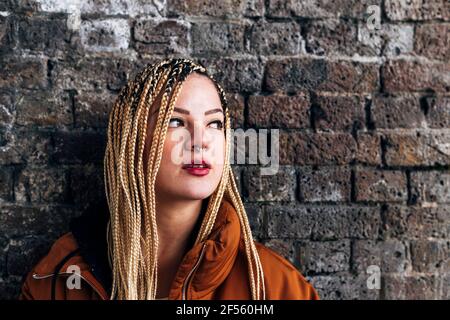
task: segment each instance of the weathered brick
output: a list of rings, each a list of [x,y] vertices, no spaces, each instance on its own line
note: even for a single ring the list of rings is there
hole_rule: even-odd
[[[0,123],[4,126],[8,126],[13,124],[15,120],[16,116],[15,100],[14,93],[12,92],[4,91],[0,91]]]
[[[388,165],[412,166],[423,165],[448,165],[450,162],[449,139],[449,135],[446,131],[438,132],[418,132],[397,133],[395,132],[383,134],[383,139],[385,146],[385,158]]]
[[[18,39],[21,48],[36,51],[42,51],[50,55],[54,55],[63,56],[69,48],[70,36],[65,17],[60,15],[51,15],[49,16],[42,16],[22,17],[17,21]]]
[[[127,19],[105,19],[101,20],[87,20],[82,22],[80,30],[81,43],[87,51],[100,52],[119,52],[128,49],[130,40],[130,26]]]
[[[10,15],[5,15],[7,16],[0,15],[0,53],[2,53],[11,52],[15,46],[16,40],[14,21],[13,17]]]
[[[12,168],[4,166],[0,166],[0,201],[12,201],[13,199],[13,172]]]
[[[444,92],[448,93],[450,90],[450,85],[448,77],[450,70],[450,64],[446,63],[427,63],[415,61],[399,60],[390,60],[383,65],[381,74],[383,81],[383,89],[387,92],[418,92],[425,91]]]
[[[201,58],[197,60],[203,64],[216,79],[224,88],[228,92],[234,92],[249,93],[261,91],[261,84],[263,76],[263,65],[259,60],[252,58],[241,58],[243,59],[229,58],[214,59],[208,58]]]
[[[384,299],[391,300],[418,300],[439,299],[439,280],[436,276],[416,275],[411,276],[399,275],[384,275],[382,283],[382,289],[384,293]]]
[[[244,53],[244,40],[245,24],[224,22],[194,22],[191,27],[192,49],[194,54],[203,55],[214,55],[212,54],[228,55],[240,53]]]
[[[280,167],[278,172],[274,175],[261,176],[259,167],[249,167],[244,169],[243,184],[248,196],[245,198],[249,201],[295,201],[295,196],[294,192],[296,183],[295,174],[295,169],[288,167]]]
[[[449,208],[444,206],[436,207],[422,207],[414,206],[392,205],[388,205],[386,211],[382,214],[384,215],[383,230],[383,234],[385,238],[409,239],[434,238],[447,238],[450,231],[450,212]]]
[[[67,132],[59,131],[54,133],[54,149],[51,155],[51,159],[52,163],[76,164],[95,163],[99,163],[103,161],[104,153],[106,145],[106,137],[104,132]]]
[[[448,61],[450,58],[450,24],[419,24],[416,28],[414,47],[414,51],[419,55],[421,55],[431,59],[442,60]]]
[[[311,277],[311,283],[318,292],[319,295],[322,300],[354,300],[358,299],[365,300],[375,300],[380,299],[380,290],[376,289],[368,289],[367,282],[368,274],[360,275],[357,276],[346,274],[340,275],[323,275]]]
[[[177,16],[181,15],[186,16],[205,16],[229,18],[242,16],[241,15],[253,17],[257,17],[262,15],[264,11],[264,0],[253,0],[223,1],[219,4],[215,1],[209,0],[200,2],[193,0],[186,1],[184,0],[167,0],[167,7],[168,15],[173,16]]]
[[[2,71],[0,74],[0,87],[5,88],[15,88],[40,89],[46,89],[48,85],[47,76],[47,58],[32,58],[24,57],[10,58],[0,57],[0,65],[2,65]]]
[[[450,203],[450,173],[447,171],[420,171],[416,172],[411,172],[411,196],[414,202],[425,203],[435,202],[436,203]]]
[[[426,106],[427,110],[427,119],[428,127],[433,128],[440,128],[444,129],[450,127],[450,97],[442,96],[438,96],[436,97],[428,97],[423,100]]]
[[[450,20],[450,6],[447,0],[433,0],[429,1],[417,0],[406,1],[390,0],[386,0],[384,4],[387,17],[392,20],[398,21],[407,20],[415,20],[419,21],[428,20],[439,19]]]
[[[347,167],[321,167],[317,169],[309,167],[302,167],[299,176],[299,196],[302,201],[309,202],[314,202],[329,201],[333,202],[350,201],[350,191],[351,187],[350,182],[350,169]]]
[[[259,238],[263,236],[263,226],[262,228],[263,220],[263,211],[262,207],[257,204],[253,203],[245,203],[244,205],[252,232],[253,237]]]
[[[243,96],[237,93],[228,93],[226,94],[227,98],[228,108],[230,113],[231,127],[232,128],[240,128],[244,126],[244,111],[245,105]]]
[[[39,92],[22,91],[17,95],[16,112],[16,124],[22,126],[61,127],[73,125],[72,103],[71,98],[68,92],[55,92],[51,91]]]
[[[91,203],[97,199],[101,199],[105,192],[104,179],[103,171],[102,167],[94,166],[93,164],[89,164],[84,166],[74,166],[69,169],[68,172],[70,176],[70,182],[69,186],[70,190],[70,196],[71,196],[69,200],[75,204],[84,204]]]
[[[356,144],[354,139],[351,134],[343,133],[330,133],[288,132],[280,131],[280,145],[279,143],[280,164],[318,165],[340,165],[350,163],[354,158],[356,150]]]
[[[332,273],[349,270],[350,256],[350,240],[341,240],[339,241],[316,242],[304,241],[300,242],[298,247],[299,257],[301,268],[305,274],[310,275],[320,273]]]
[[[267,226],[267,233],[270,238],[284,238],[311,239],[317,241],[337,240],[345,238],[364,239],[373,239],[378,236],[380,227],[380,219],[379,208],[374,207],[332,206],[271,206],[266,208],[268,225]]]
[[[0,164],[14,164],[29,163],[40,164],[48,162],[52,151],[51,134],[45,131],[33,131],[18,129],[13,131],[0,129],[0,139],[2,147],[0,150]]]
[[[380,6],[381,0],[376,0],[350,1],[346,0],[330,1],[322,1],[308,0],[304,1],[288,0],[270,0],[268,3],[267,14],[271,17],[285,17],[291,15],[308,18],[338,18],[336,17],[363,19],[366,15],[367,7],[371,5],[376,5]]]
[[[296,251],[295,242],[294,240],[284,239],[267,239],[262,242],[267,248],[274,250],[274,251],[282,256],[298,268],[300,268],[299,261],[297,257]]]
[[[301,38],[300,27],[296,22],[274,22],[268,23],[261,20],[251,26],[249,32],[251,53],[265,55],[294,55],[300,53]]]
[[[328,131],[349,131],[363,129],[365,121],[365,113],[364,109],[365,101],[363,97],[357,96],[327,96],[319,95],[313,100],[312,109],[313,119],[316,129]]]
[[[356,53],[360,55],[366,56],[376,55],[380,53],[380,47],[373,46],[373,42],[365,41],[366,42],[360,41],[358,31],[358,26],[352,22],[354,21],[337,19],[329,19],[325,20],[311,20],[305,25],[306,41],[305,47],[307,52],[317,55],[330,55],[335,54],[352,56]]]
[[[15,198],[17,202],[24,203],[24,202],[39,203],[55,202],[60,203],[67,200],[67,177],[66,173],[63,169],[43,168],[26,168],[18,172],[14,187]]]
[[[390,273],[401,273],[407,271],[411,266],[411,262],[408,258],[409,255],[407,246],[402,242],[395,240],[379,241],[367,240],[358,240],[352,243],[352,269],[358,274],[366,273],[369,266],[376,266],[380,268],[381,274]]]
[[[371,92],[378,88],[378,66],[373,63],[367,63],[344,61],[329,61],[321,59],[289,58],[281,60],[269,60],[266,64],[266,71],[264,81],[264,87],[269,91],[284,90],[282,91],[311,90],[341,92],[356,92],[358,93]]]
[[[413,270],[420,272],[429,273],[433,273],[441,271],[448,272],[450,271],[450,261],[449,254],[450,242],[438,241],[419,240],[415,241],[411,241],[411,255]]]
[[[113,15],[123,15],[136,16],[142,14],[149,16],[158,16],[162,14],[164,10],[161,2],[148,1],[144,0],[87,0],[80,2],[80,12],[83,14],[90,14]]]
[[[377,165],[381,164],[381,158],[380,135],[375,133],[375,134],[367,132],[358,132],[357,139],[357,150],[355,158],[359,163],[371,165]]]
[[[393,202],[401,202],[407,200],[407,186],[405,173],[398,171],[379,170],[370,168],[358,168],[355,173],[355,193],[356,201]]]
[[[250,126],[271,128],[275,127],[299,129],[310,127],[310,99],[308,94],[300,92],[300,93],[291,96],[285,95],[276,95],[264,96],[260,95],[256,96],[250,96],[248,100],[248,121]]]
[[[372,120],[376,128],[386,128],[390,129],[397,128],[410,128],[425,127],[425,116],[421,108],[419,97],[414,95],[394,96],[376,95],[373,99],[371,111]]]
[[[74,105],[75,127],[105,128],[108,126],[109,114],[117,97],[115,94],[112,94],[108,91],[93,92],[79,91],[74,97]]]
[[[137,51],[141,53],[152,54],[162,54],[187,53],[189,45],[188,35],[189,33],[189,27],[187,23],[179,20],[140,19],[135,22],[133,29],[133,33],[135,42],[134,46]]]

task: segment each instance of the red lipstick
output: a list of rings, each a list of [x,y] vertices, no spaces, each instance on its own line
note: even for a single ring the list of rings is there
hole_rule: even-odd
[[[209,164],[203,160],[202,160],[201,164],[194,164],[194,162],[193,160],[191,164],[187,164],[183,165],[183,169],[184,169],[190,174],[196,176],[204,176],[208,174],[211,168],[210,164]]]

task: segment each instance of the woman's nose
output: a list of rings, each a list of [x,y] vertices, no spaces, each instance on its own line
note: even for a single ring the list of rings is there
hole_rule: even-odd
[[[206,151],[209,148],[210,144],[210,138],[207,131],[201,122],[196,122],[190,131],[190,143],[189,147],[191,151],[198,152],[204,150]]]

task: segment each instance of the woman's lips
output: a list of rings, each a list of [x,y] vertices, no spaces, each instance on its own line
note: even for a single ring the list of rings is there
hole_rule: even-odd
[[[190,174],[196,176],[204,176],[208,174],[210,170],[211,166],[207,163],[204,161],[203,160],[201,164],[194,164],[194,162],[190,163],[192,164],[183,165],[183,169],[184,169]]]

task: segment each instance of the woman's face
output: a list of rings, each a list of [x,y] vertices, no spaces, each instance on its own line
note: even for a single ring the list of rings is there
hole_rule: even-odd
[[[179,199],[185,200],[204,199],[211,195],[219,184],[224,165],[225,141],[224,115],[219,94],[213,82],[205,76],[192,72],[183,83],[175,105],[174,111],[170,120],[166,138],[164,144],[161,162],[156,179],[155,190],[158,199],[172,200]],[[149,151],[158,114],[160,102],[154,104],[149,120],[149,127],[144,154],[144,167],[148,162],[146,154]]]

